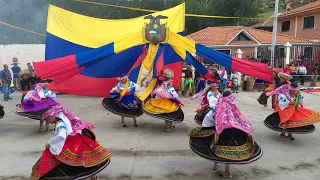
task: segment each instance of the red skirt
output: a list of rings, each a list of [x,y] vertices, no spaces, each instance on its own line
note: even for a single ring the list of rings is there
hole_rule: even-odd
[[[56,167],[61,163],[66,164],[72,166],[76,166],[91,167],[96,166],[104,162],[109,159],[113,155],[110,151],[106,149],[93,140],[84,135],[78,134],[74,136],[68,136],[62,151],[59,155],[56,156],[51,154],[48,148],[44,151],[41,157],[33,167],[31,177],[36,180],[39,179],[47,173]]]
[[[279,113],[280,118],[280,122],[279,127],[284,128],[293,128],[305,126],[313,124],[320,121],[320,113],[316,111],[304,108],[300,106],[296,109],[295,110],[295,105],[288,105],[290,106],[283,110],[280,110],[280,109],[279,105],[276,105],[276,107],[275,111]]]

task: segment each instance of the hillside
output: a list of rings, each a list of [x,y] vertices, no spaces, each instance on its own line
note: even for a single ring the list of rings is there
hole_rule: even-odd
[[[115,8],[104,6],[82,3],[71,0],[4,0],[0,2],[0,21],[37,32],[45,34],[48,4],[50,3],[71,11],[94,17],[112,19],[122,19],[131,18],[147,14],[143,12]],[[274,6],[271,1],[261,0],[186,0],[186,9],[187,13],[214,15],[229,16],[258,17],[270,17],[273,13]],[[206,18],[186,17],[186,29],[185,34],[187,34],[200,30],[209,26],[238,25],[250,26],[258,22],[257,21],[230,19],[216,19]],[[14,29],[0,25],[0,44],[6,44],[45,43],[45,37]],[[134,7],[159,10],[167,9],[179,4],[184,0],[97,0],[92,0],[90,1],[105,3]],[[283,12],[285,8],[284,0],[280,0],[280,12]]]

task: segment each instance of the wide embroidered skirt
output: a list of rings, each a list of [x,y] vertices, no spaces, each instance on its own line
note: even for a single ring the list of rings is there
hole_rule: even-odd
[[[195,153],[204,158],[218,163],[229,164],[246,164],[254,162],[262,157],[263,153],[260,147],[257,143],[253,141],[252,136],[244,132],[237,129],[227,129],[223,131],[220,135],[214,134],[213,129],[203,128],[197,128],[189,131],[188,136],[190,136],[190,140],[189,143],[190,147]]]
[[[25,108],[24,110],[21,104],[17,104],[16,107],[17,107],[15,111],[15,115],[16,114],[20,116],[36,120],[42,120],[42,114],[46,112],[47,111],[53,107],[51,106],[50,105],[38,111],[34,112],[26,112]]]
[[[291,105],[287,108],[281,111],[278,105],[277,104],[275,111],[279,113],[280,120],[279,127],[284,128],[291,128],[300,127],[304,126],[311,125],[320,121],[320,113],[316,111],[304,108],[300,106],[299,106],[296,110],[294,105]]]
[[[275,112],[267,117],[264,122],[264,125],[268,128],[274,131],[291,133],[296,134],[306,134],[311,133],[315,131],[315,126],[312,124],[302,126],[298,127],[293,127],[289,128],[289,127],[284,128],[279,126],[280,122],[280,116],[278,112]],[[289,122],[291,121],[286,121]],[[305,120],[304,122],[306,122]],[[292,124],[291,122],[290,124]],[[304,124],[303,122],[302,124]]]
[[[61,105],[53,99],[49,97],[49,98],[42,99],[41,101],[34,101],[24,100],[21,104],[21,105],[25,112],[37,112],[49,106],[52,106]]]
[[[296,110],[294,105],[291,105],[287,108],[281,111],[279,105],[276,105],[275,113],[272,114],[266,118],[264,122],[265,126],[272,130],[281,132],[285,132],[299,134],[304,134],[311,133],[315,131],[315,126],[312,124],[319,122],[320,120],[320,113],[316,111],[308,109],[299,106]]]
[[[161,98],[163,99],[157,99],[151,98],[145,103],[143,107],[143,111],[148,115],[159,119],[176,122],[182,122],[184,119],[184,114],[178,103],[167,99]]]
[[[119,96],[111,96],[102,100],[102,105],[109,111],[115,114],[126,117],[138,117],[142,115],[143,113],[142,108],[141,110],[141,105],[137,104],[134,99],[134,98],[133,94],[132,96],[125,96],[120,100],[122,101],[118,102],[116,101],[118,97]]]
[[[42,156],[33,167],[32,170],[31,177],[36,180],[55,179],[73,180],[76,179],[84,179],[95,175],[108,166],[112,153],[97,143],[93,134],[88,130],[83,130],[83,134],[78,134],[74,136],[68,136],[62,151],[59,155],[56,156],[51,154],[51,152],[47,149],[44,151]]]

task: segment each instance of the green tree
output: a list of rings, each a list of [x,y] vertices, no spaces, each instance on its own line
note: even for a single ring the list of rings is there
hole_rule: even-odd
[[[317,0],[292,0],[291,9],[294,9],[310,3],[315,1]]]

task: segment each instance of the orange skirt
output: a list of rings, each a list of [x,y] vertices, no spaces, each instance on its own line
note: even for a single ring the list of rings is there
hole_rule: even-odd
[[[99,144],[88,137],[80,134],[73,136],[68,136],[62,151],[58,156],[52,155],[48,148],[46,149],[41,157],[33,167],[31,177],[34,179],[39,179],[47,173],[56,167],[61,163],[63,163],[72,166],[76,166],[91,167],[96,166],[104,162],[109,159],[113,154],[108,150],[99,145]]]
[[[277,103],[275,111],[279,113],[280,118],[280,122],[279,127],[284,128],[293,128],[305,126],[313,124],[320,121],[320,113],[316,111],[304,108],[300,106],[296,109],[295,110],[295,105],[288,105],[290,106],[283,110],[280,110],[280,108],[278,104]]]

